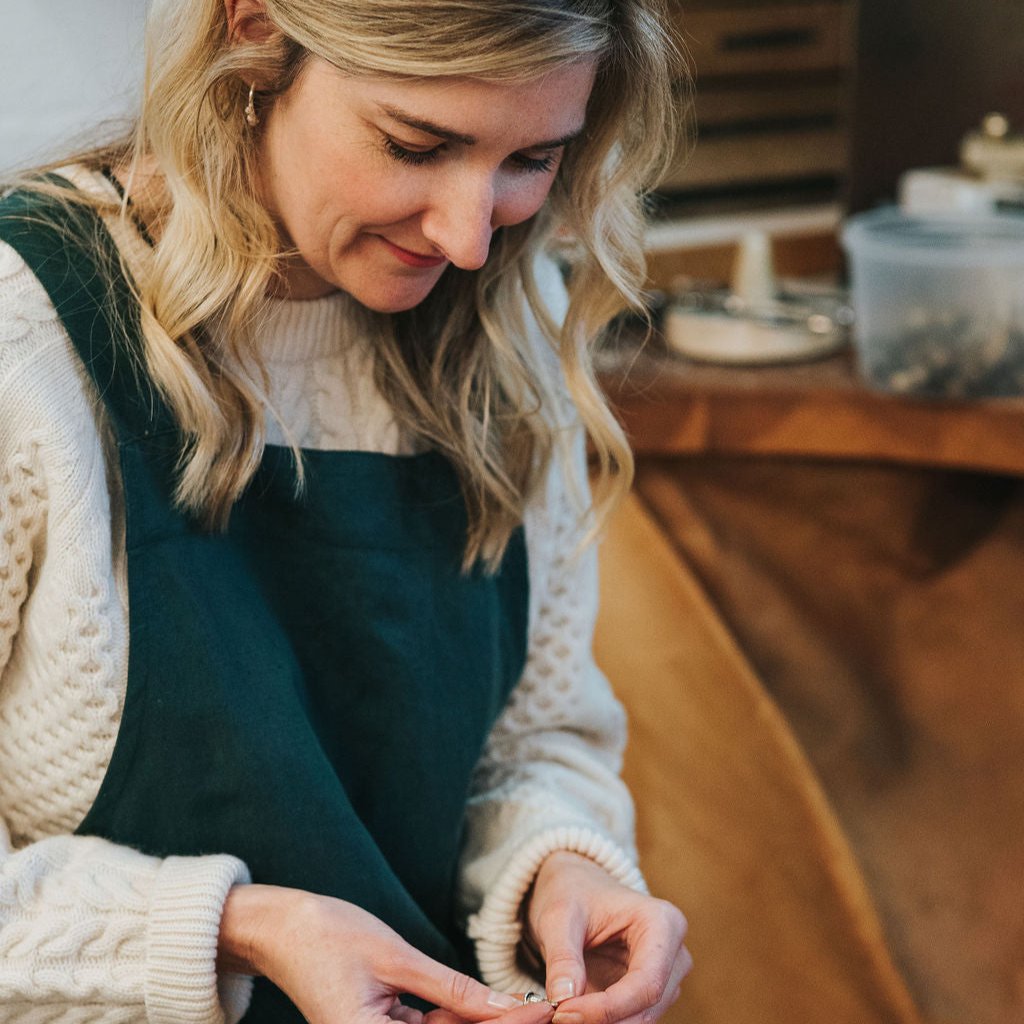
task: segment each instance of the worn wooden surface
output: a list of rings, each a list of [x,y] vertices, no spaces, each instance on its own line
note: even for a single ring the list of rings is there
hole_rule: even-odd
[[[718,720],[721,736],[691,735],[692,717],[708,722],[703,702],[696,710],[686,700],[710,692],[716,701],[740,701],[744,684],[722,664],[699,658],[669,666],[659,661],[708,614],[737,649],[799,746],[863,874],[894,962],[928,1022],[1018,1024],[1024,1017],[1024,694],[1020,685],[1024,663],[1024,477],[811,459],[685,457],[642,458],[636,478],[636,497],[667,542],[657,546],[662,560],[675,563],[699,590],[699,602],[652,593],[660,570],[652,556],[618,567],[612,586],[634,587],[641,616],[664,617],[660,637],[638,625],[639,651],[620,632],[621,660],[632,657],[659,682],[638,684],[620,670],[627,686],[676,686],[683,694],[660,709],[665,733],[677,728],[717,762],[723,742],[753,772],[773,763],[763,752],[776,731],[774,714],[766,717],[760,738]],[[740,889],[767,883],[777,867],[753,856],[765,846],[759,806],[747,806],[747,836],[737,826],[736,843],[750,853],[732,884]],[[804,827],[806,842],[792,858],[822,856],[817,835],[791,801],[774,804],[775,830]],[[690,816],[720,812],[702,787],[699,769],[696,792],[681,773],[679,804]],[[795,927],[842,929],[833,904],[840,894],[822,891],[816,920]],[[673,824],[661,815],[659,843],[670,847]],[[805,967],[815,977],[828,967],[811,954]],[[745,973],[749,948],[731,962],[735,974]],[[638,754],[645,766],[652,743],[644,732]],[[764,951],[767,967],[775,963],[775,950]],[[745,806],[731,796],[729,814]],[[642,808],[653,790],[638,792]],[[651,709],[638,710],[650,726]]]
[[[638,803],[638,835],[642,864],[653,892],[680,905],[690,918],[690,945],[696,964],[665,1024],[918,1024],[921,1019],[891,959],[859,869],[818,782],[786,722],[690,570],[675,555],[669,540],[634,496],[618,515],[602,548],[601,616],[597,632],[596,654],[632,720],[625,774]]]
[[[781,367],[742,368],[701,365],[658,353],[626,349],[603,357],[601,380],[639,456],[673,454],[792,456],[845,460],[878,461],[1024,475],[1024,398],[966,402],[949,402],[893,396],[869,390],[857,378],[849,353],[818,362]]]
[[[602,548],[602,613],[595,650],[633,719],[626,771],[638,800],[640,848],[653,888],[690,912],[697,969],[668,1020],[675,1024],[821,1024],[902,1021],[1015,1024],[1024,1006],[1024,816],[1024,706],[1020,694],[1024,481],[1024,399],[963,403],[903,399],[871,392],[858,381],[849,355],[790,367],[750,369],[713,367],[625,349],[603,363],[602,378],[638,452],[637,488]]]

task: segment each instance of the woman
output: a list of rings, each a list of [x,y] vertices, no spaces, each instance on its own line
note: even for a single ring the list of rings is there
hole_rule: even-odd
[[[435,1024],[494,1019],[543,983],[550,1002],[513,1008],[505,1021],[636,1021],[656,1018],[672,1002],[689,964],[680,912],[646,894],[631,851],[631,807],[617,775],[623,737],[622,715],[589,657],[594,588],[580,426],[589,433],[613,495],[628,486],[629,452],[590,379],[585,345],[642,281],[638,188],[663,157],[671,121],[673,54],[656,0],[450,0],[163,0],[151,12],[146,100],[133,138],[21,183],[0,209],[3,551],[0,818],[7,824],[0,883],[0,996],[5,1020],[360,1022],[427,1019]],[[568,302],[541,250],[555,225],[568,224],[583,249]]]

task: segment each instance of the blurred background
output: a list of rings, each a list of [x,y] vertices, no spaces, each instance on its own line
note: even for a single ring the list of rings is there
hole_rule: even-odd
[[[102,122],[115,122],[99,135],[113,134],[117,123],[132,114],[143,73],[142,39],[146,5],[140,0],[35,0],[30,4],[15,0],[0,0],[0,18],[5,29],[0,34],[0,94],[5,98],[0,107],[0,169],[30,165],[66,151],[70,140],[93,141]]]
[[[660,186],[659,214],[679,230],[664,225],[652,240],[656,252],[739,236],[752,225],[763,225],[778,238],[834,234],[840,217],[896,200],[901,176],[915,169],[957,166],[961,142],[991,112],[1001,112],[1018,131],[1024,130],[1024,5],[1014,0],[990,0],[973,6],[953,0],[831,0],[812,2],[760,0],[694,0],[675,4],[681,35],[689,47],[696,79],[694,102],[697,144]],[[656,259],[655,277],[666,273]]]

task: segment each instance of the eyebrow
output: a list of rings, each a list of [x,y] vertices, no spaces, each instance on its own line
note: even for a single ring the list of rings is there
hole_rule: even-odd
[[[379,104],[379,109],[390,118],[409,127],[437,137],[445,141],[458,143],[468,146],[474,146],[478,141],[476,137],[428,121],[396,108]],[[541,141],[522,148],[527,149],[554,149],[564,146],[580,137],[586,129],[582,127],[557,139]]]

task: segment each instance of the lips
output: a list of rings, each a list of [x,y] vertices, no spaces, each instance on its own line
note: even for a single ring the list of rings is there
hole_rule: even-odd
[[[377,236],[392,254],[400,261],[406,265],[419,268],[431,268],[440,266],[447,262],[446,256],[426,255],[406,249],[391,242],[381,236]]]

